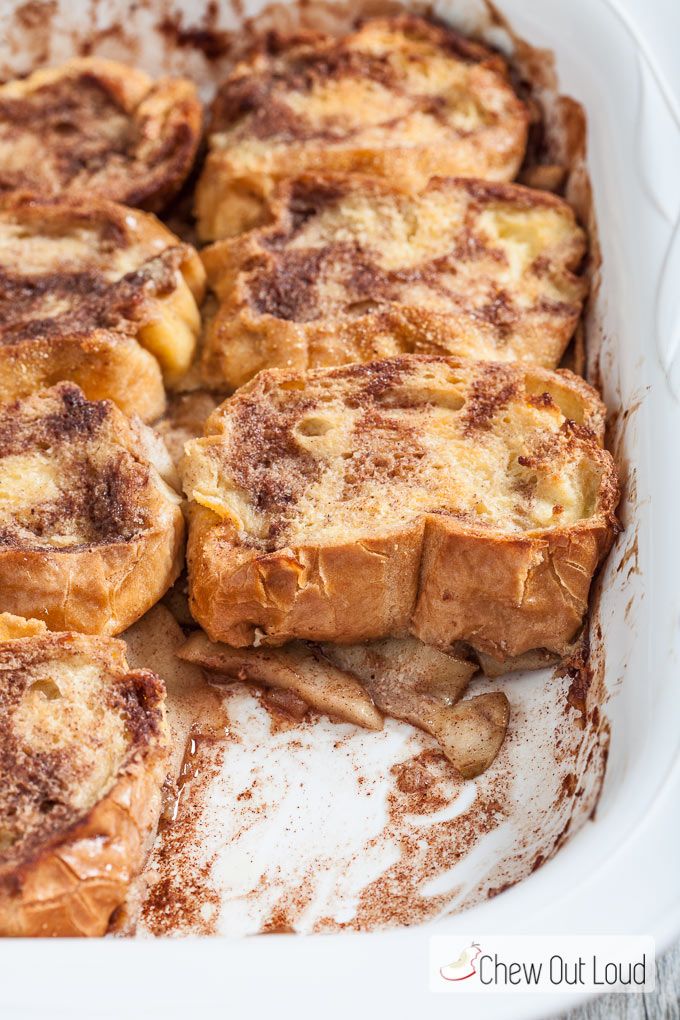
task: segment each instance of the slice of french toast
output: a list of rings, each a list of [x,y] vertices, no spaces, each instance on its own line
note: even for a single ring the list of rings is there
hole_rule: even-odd
[[[141,868],[158,823],[167,764],[164,684],[155,674],[145,670],[129,671],[123,641],[71,633],[49,633],[0,641],[0,707],[0,936],[91,936],[104,934],[114,911],[124,902],[131,883]]]
[[[111,398],[127,413],[139,413],[146,421],[160,416],[164,407],[163,377],[170,386],[186,372],[193,358],[201,325],[198,305],[204,294],[205,274],[196,250],[182,243],[152,215],[96,198],[85,201],[40,199],[24,194],[0,197],[0,402],[19,398],[67,378],[79,384],[90,399]]]
[[[191,613],[212,639],[236,646],[282,643],[292,638],[349,643],[412,633],[426,643],[445,648],[460,640],[500,661],[538,647],[560,654],[582,624],[592,575],[616,535],[617,476],[612,457],[602,447],[605,409],[595,391],[572,373],[450,357],[416,355],[301,374],[265,370],[228,400],[207,419],[205,437],[188,443],[181,467],[185,490],[191,502],[188,556]]]
[[[351,175],[343,177],[305,177],[279,187],[272,205],[273,223],[235,238],[218,242],[201,253],[211,286],[221,305],[206,330],[202,361],[203,376],[213,386],[235,389],[265,367],[299,370],[372,360],[407,353],[454,353],[490,360],[517,360],[556,368],[579,320],[587,283],[576,272],[586,251],[585,236],[568,204],[558,197],[519,186],[470,179],[434,178],[420,195],[407,195],[384,181]]]
[[[410,15],[366,20],[357,30],[340,39],[316,33],[303,33],[287,37],[269,32],[249,56],[237,65],[222,86],[213,105],[208,157],[197,187],[196,202],[199,236],[206,241],[231,236],[264,221],[268,197],[276,180],[305,173],[360,173],[386,178],[407,190],[420,190],[432,176],[468,176],[511,181],[520,167],[526,146],[529,112],[512,89],[503,59],[444,26]]]
[[[89,402],[75,385],[62,382],[48,391],[0,408],[0,612],[44,620],[51,629],[113,634],[123,630],[160,599],[179,574],[182,562],[184,527],[180,496],[172,486],[174,470],[162,441],[137,419],[130,420],[110,401]]]
[[[0,192],[28,190],[44,195],[101,196],[154,211],[161,210],[178,191],[191,170],[202,132],[202,108],[195,85],[188,80],[167,78],[155,81],[138,68],[96,57],[74,59],[59,67],[37,70],[30,76],[0,84]]]

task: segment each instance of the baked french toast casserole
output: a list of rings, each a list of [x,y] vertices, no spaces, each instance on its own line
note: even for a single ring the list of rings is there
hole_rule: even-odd
[[[606,407],[581,374],[591,259],[587,224],[565,194],[560,166],[541,165],[537,104],[499,53],[423,16],[400,14],[360,19],[347,34],[263,31],[231,64],[205,112],[196,85],[92,55],[0,84],[0,935],[98,935],[134,927],[145,862],[159,826],[171,826],[187,732],[176,723],[188,697],[151,669],[130,667],[123,638],[162,598],[181,629],[179,646],[166,653],[192,667],[204,687],[242,682],[264,690],[292,718],[314,713],[377,733],[390,716],[422,730],[451,774],[463,783],[495,767],[512,718],[512,688],[493,688],[497,677],[565,662],[583,648],[593,579],[618,533],[618,470],[605,445]]]

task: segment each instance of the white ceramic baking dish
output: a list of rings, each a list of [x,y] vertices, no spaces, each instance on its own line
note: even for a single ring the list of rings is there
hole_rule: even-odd
[[[611,0],[502,0],[498,6],[520,36],[555,53],[561,89],[585,105],[588,121],[588,169],[592,183],[603,261],[590,338],[591,370],[599,360],[599,381],[616,421],[616,451],[627,479],[622,515],[626,529],[605,568],[597,618],[603,639],[594,634],[595,652],[604,662],[612,748],[596,821],[588,823],[546,864],[515,887],[462,913],[423,925],[381,933],[166,940],[106,940],[93,943],[4,942],[0,948],[0,1001],[3,1016],[209,1016],[282,1014],[286,1016],[406,1015],[452,1016],[450,999],[431,995],[427,987],[427,938],[434,933],[555,933],[636,932],[653,934],[660,952],[680,933],[680,871],[678,867],[680,772],[680,582],[680,457],[680,177],[680,82],[658,65],[649,29],[659,32],[658,53],[668,52],[662,40],[680,37],[680,7]],[[68,57],[84,24],[104,27],[117,17],[133,35],[149,30],[140,47],[149,69],[191,67],[192,55],[160,49],[152,31],[165,5],[85,1],[61,5],[61,21],[48,18],[48,5],[26,4],[22,21],[9,1],[0,10],[13,28],[0,34],[0,60],[20,73],[46,57]],[[468,998],[458,1008],[473,1017],[545,1016],[564,1009],[579,998],[558,996]],[[463,27],[478,27],[485,11],[479,0],[441,0],[435,13]],[[186,0],[180,6],[188,24],[199,24],[206,4]],[[105,32],[101,51],[125,59],[125,32],[107,49]],[[490,26],[486,38],[501,47],[508,43],[501,30]],[[228,28],[238,23],[237,4],[222,13]],[[22,26],[30,29],[30,44],[23,45]]]

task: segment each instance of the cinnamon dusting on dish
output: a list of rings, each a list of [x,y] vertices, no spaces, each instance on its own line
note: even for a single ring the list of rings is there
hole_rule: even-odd
[[[221,898],[221,891],[211,884],[211,872],[217,853],[203,856],[199,826],[201,814],[201,800],[206,794],[212,781],[219,773],[223,757],[220,747],[209,748],[217,753],[207,754],[205,744],[212,744],[215,738],[202,738],[196,733],[189,737],[180,776],[173,818],[162,822],[156,848],[146,878],[149,888],[143,903],[140,920],[151,933],[157,936],[186,933],[207,935],[216,934]]]
[[[320,920],[315,931],[349,929],[357,931],[422,923],[444,913],[455,889],[428,896],[424,890],[428,883],[452,869],[489,833],[506,818],[508,778],[496,770],[488,790],[476,797],[471,807],[456,817],[429,824],[424,845],[422,820],[452,806],[456,793],[462,793],[464,784],[456,778],[455,771],[438,750],[425,750],[409,761],[393,766],[392,773],[395,783],[388,797],[388,820],[385,833],[394,839],[400,850],[399,860],[361,892],[355,915],[351,921],[338,923],[329,917]]]

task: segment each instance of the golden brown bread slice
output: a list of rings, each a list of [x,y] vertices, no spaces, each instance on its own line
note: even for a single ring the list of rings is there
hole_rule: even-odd
[[[61,383],[46,392],[0,408],[0,611],[45,621],[51,629],[115,634],[131,624],[161,597],[177,577],[181,567],[184,527],[179,495],[164,479],[173,480],[173,469],[162,441],[138,420],[129,420],[109,401],[89,402],[73,384]]]
[[[123,903],[131,883],[141,868],[158,822],[167,757],[164,683],[148,670],[129,671],[121,640],[70,633],[52,633],[0,642],[0,887],[0,936],[64,936],[103,935],[113,912]]]
[[[458,640],[501,660],[538,647],[561,653],[582,623],[592,575],[616,535],[617,476],[612,457],[601,448],[605,410],[594,390],[573,374],[451,357],[405,356],[389,360],[301,374],[265,370],[228,400],[207,421],[205,438],[189,442],[182,468],[184,487],[191,502],[188,558],[192,614],[212,639],[243,647],[255,643],[280,644],[293,638],[350,643],[411,633],[427,643],[447,648]]]
[[[311,33],[285,37],[270,32],[250,56],[238,64],[221,87],[213,107],[209,154],[197,188],[196,201],[199,234],[204,241],[230,236],[264,221],[267,200],[275,180],[305,173],[362,173],[386,178],[407,190],[420,190],[432,176],[469,176],[511,181],[522,162],[527,139],[528,111],[512,90],[503,60],[483,47],[465,40],[451,29],[410,15],[371,19],[342,39]]]
[[[0,197],[0,402],[20,398],[64,379],[77,382],[91,399],[112,398],[127,413],[137,412],[147,421],[159,417],[165,404],[162,376],[169,385],[175,383],[191,364],[201,323],[197,304],[203,297],[206,276],[197,253],[167,230],[154,216],[103,200],[78,201],[39,199],[25,194]]]
[[[192,167],[201,136],[202,109],[194,84],[187,80],[166,78],[156,81],[138,69],[114,61],[94,57],[73,59],[60,67],[43,69],[0,86],[0,192],[27,189],[43,195],[101,196],[157,212],[177,193]]]
[[[555,196],[518,186],[468,179],[436,178],[418,195],[406,195],[387,182],[353,175],[342,177],[305,177],[278,187],[273,205],[273,223],[234,239],[218,242],[202,252],[210,284],[221,304],[207,327],[202,359],[203,377],[213,387],[237,388],[263,368],[302,370],[412,353],[452,353],[493,360],[517,360],[556,368],[578,321],[588,284],[575,273],[586,251],[585,236],[568,204]]]

